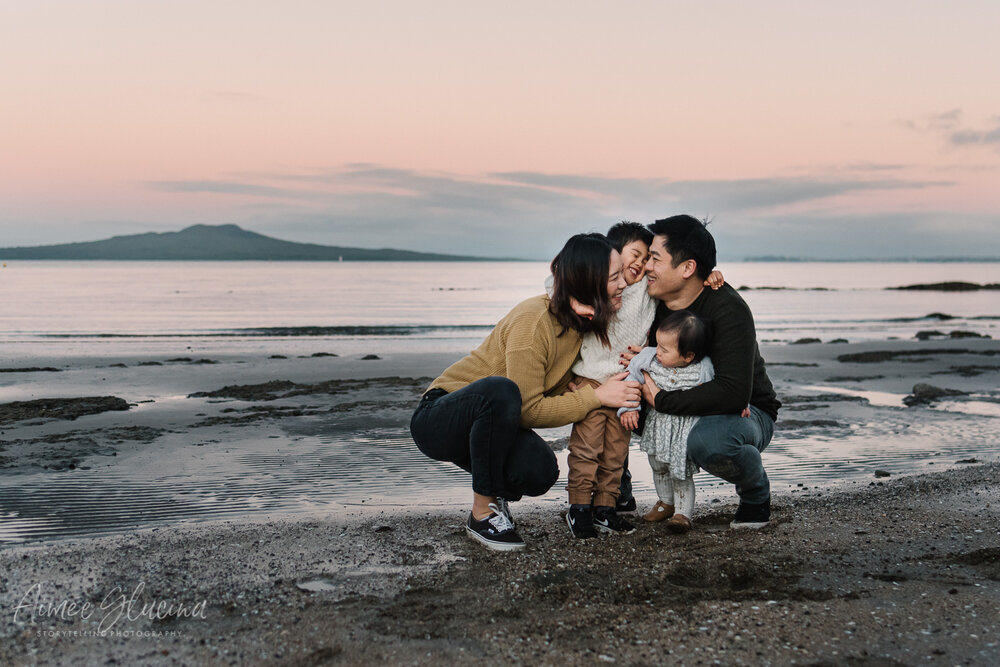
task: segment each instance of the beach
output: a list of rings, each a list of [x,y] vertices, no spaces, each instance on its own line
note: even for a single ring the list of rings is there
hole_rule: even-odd
[[[701,474],[694,531],[680,537],[640,520],[635,535],[574,542],[560,515],[565,503],[560,482],[548,495],[514,504],[515,517],[529,547],[518,554],[488,552],[465,536],[467,476],[414,454],[402,435],[421,389],[456,355],[403,353],[128,357],[40,357],[0,374],[7,395],[20,398],[0,405],[4,546],[0,548],[2,664],[146,663],[157,664],[434,664],[464,662],[549,664],[682,662],[686,664],[994,664],[1000,657],[1000,512],[996,381],[1000,343],[978,339],[764,345],[762,349],[784,407],[766,461],[784,481],[772,484],[774,521],[760,532],[729,531],[736,494]],[[852,463],[821,479],[810,475],[809,458],[841,440],[855,442]],[[337,434],[373,453],[328,461],[305,457],[313,439],[325,448]],[[182,482],[205,486],[217,470],[238,471],[200,501]],[[264,448],[271,452],[269,479],[239,466]],[[85,480],[44,498],[31,495],[45,480]],[[152,487],[172,479],[178,493],[128,496],[129,487]],[[354,492],[353,504],[326,488],[331,475]],[[656,498],[642,484],[637,493],[641,514]],[[403,493],[356,493],[381,484],[403,488]],[[558,451],[566,440],[556,431],[547,438]],[[277,469],[296,470],[294,481],[283,481]],[[409,467],[392,467],[404,455],[413,457]],[[644,461],[631,464],[640,480]]]

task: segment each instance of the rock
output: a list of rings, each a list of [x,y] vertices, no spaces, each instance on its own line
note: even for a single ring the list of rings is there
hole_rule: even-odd
[[[927,340],[933,337],[944,337],[947,335],[940,331],[934,330],[924,331],[920,331],[915,334],[914,338],[922,341]]]
[[[57,419],[74,420],[80,416],[99,413],[107,411],[127,411],[129,407],[128,403],[122,398],[110,396],[100,397],[62,398],[47,398],[25,401],[0,404],[0,424],[9,423],[30,419]]]
[[[835,338],[837,339],[832,339],[827,343],[830,344],[845,344],[850,342],[847,339],[843,338]]]
[[[382,358],[374,354],[369,354],[364,356],[360,359],[365,360],[378,360]]]
[[[338,355],[334,353],[322,352],[312,353],[311,357],[337,357]]]
[[[913,387],[912,394],[903,399],[904,404],[908,406],[925,405],[929,404],[943,397],[950,396],[960,396],[967,395],[967,392],[951,389],[937,387],[924,383],[918,383]]]
[[[968,331],[955,330],[948,334],[949,338],[954,339],[975,338],[988,339],[992,336],[980,334],[976,332]]]
[[[877,478],[881,478],[890,477],[891,473],[885,470],[879,469],[874,470],[874,476]]]
[[[805,338],[801,338],[790,343],[790,344],[795,345],[810,344],[819,343],[823,342],[818,338],[807,337]]]

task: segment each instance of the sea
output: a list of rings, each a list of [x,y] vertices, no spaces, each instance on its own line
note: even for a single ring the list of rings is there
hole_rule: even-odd
[[[323,349],[343,355],[443,352],[457,357],[474,348],[513,304],[542,292],[549,265],[543,262],[182,262],[8,261],[0,270],[0,367],[25,367],[63,357],[85,366],[88,358],[167,359],[190,347],[200,356],[304,355]],[[240,517],[326,515],[359,511],[436,507],[455,511],[459,521],[469,502],[469,476],[453,466],[428,460],[417,452],[404,425],[373,424],[346,435],[329,435],[319,429],[282,432],[275,427],[245,428],[222,443],[184,442],[185,434],[166,436],[134,454],[70,470],[8,473],[0,466],[0,544],[114,533],[181,522]],[[1000,283],[1000,263],[940,262],[728,262],[718,267],[753,309],[761,343],[782,345],[805,339],[863,341],[912,340],[921,330],[958,331],[1000,338],[1000,299],[997,291],[895,291],[887,288],[936,282]],[[763,457],[775,492],[785,505],[799,496],[846,484],[873,484],[876,468],[894,475],[933,470],[961,460],[996,460],[1000,454],[1000,393],[979,399],[978,420],[958,422],[959,412],[976,402],[954,404],[954,427],[946,414],[926,427],[914,422],[897,397],[864,396],[893,408],[886,425],[859,424],[791,437],[778,435]],[[703,473],[696,476],[700,503],[735,502],[731,487]],[[633,443],[636,496],[650,501],[654,496],[649,468]],[[0,374],[0,403],[18,399],[19,373]],[[564,478],[539,502],[551,504],[554,513],[565,504]],[[135,409],[168,411],[187,399],[177,395]],[[542,433],[552,443],[565,442],[568,427]],[[557,453],[564,476],[566,449]],[[73,426],[84,430],[86,417]]]
[[[542,292],[549,265],[543,262],[231,262],[21,261],[0,265],[0,338],[5,356],[28,357],[44,352],[71,355],[138,353],[176,347],[180,341],[195,341],[202,347],[238,352],[259,349],[264,343],[327,340],[348,355],[370,348],[374,339],[383,350],[462,352],[470,350],[515,303]],[[992,335],[1000,326],[1000,298],[997,291],[948,292],[891,290],[886,288],[949,281],[1000,283],[1000,263],[926,262],[731,262],[718,267],[753,309],[760,342],[781,342],[813,337],[825,340],[843,338],[853,342],[913,337],[918,331],[944,327]]]

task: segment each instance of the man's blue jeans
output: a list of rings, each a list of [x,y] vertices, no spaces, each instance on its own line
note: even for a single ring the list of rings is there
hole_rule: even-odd
[[[687,451],[692,460],[705,471],[735,485],[741,502],[757,504],[766,501],[770,495],[769,481],[762,465],[761,453],[770,443],[774,428],[774,421],[765,413],[756,407],[750,406],[751,415],[746,418],[735,415],[719,415],[701,416],[689,433]]]

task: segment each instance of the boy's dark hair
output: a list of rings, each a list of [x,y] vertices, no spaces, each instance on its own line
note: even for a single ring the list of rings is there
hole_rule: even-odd
[[[711,328],[709,322],[688,310],[681,310],[672,312],[662,320],[658,327],[656,332],[676,332],[678,340],[678,351],[681,356],[686,356],[691,353],[695,354],[692,363],[700,362],[707,354],[711,340]]]
[[[676,267],[682,262],[692,259],[696,261],[696,273],[702,280],[706,280],[716,265],[716,247],[714,239],[706,227],[707,222],[703,222],[689,215],[678,215],[656,221],[647,228],[655,235],[664,235],[666,239],[666,248],[672,259],[672,266]]]
[[[606,236],[612,245],[617,251],[622,252],[624,246],[635,241],[641,241],[648,246],[652,243],[653,237],[653,233],[641,224],[637,222],[627,221],[623,221],[609,228]]]
[[[554,279],[549,310],[563,327],[560,336],[569,328],[584,334],[592,331],[605,346],[610,346],[607,330],[615,311],[608,293],[610,258],[613,247],[604,235],[595,233],[573,235],[553,260],[550,267]],[[582,304],[593,307],[595,312],[590,320],[576,314],[571,306],[570,297],[574,298]]]

